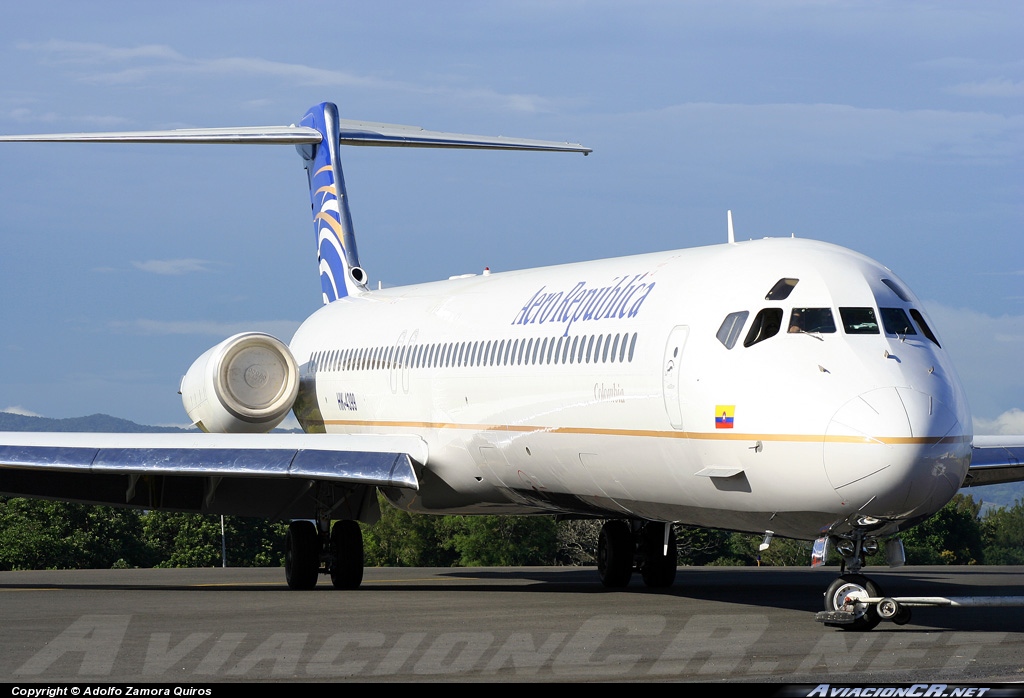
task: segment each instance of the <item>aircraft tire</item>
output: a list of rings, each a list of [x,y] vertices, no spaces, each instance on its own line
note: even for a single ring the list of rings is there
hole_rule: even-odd
[[[354,589],[359,587],[363,578],[364,562],[364,555],[362,534],[358,522],[350,520],[339,520],[334,523],[331,532],[331,550],[333,559],[330,573],[333,586],[337,589]]]
[[[286,549],[285,564],[286,581],[291,589],[306,590],[314,588],[318,580],[320,562],[319,557],[320,540],[315,524],[309,521],[299,520],[290,523],[286,535],[285,545]]]
[[[623,588],[628,586],[633,570],[635,544],[627,523],[620,520],[610,520],[603,525],[599,537],[597,555],[598,569],[603,585],[608,588]]]
[[[845,598],[852,597],[880,597],[884,595],[879,586],[867,577],[859,574],[844,574],[832,582],[825,593],[825,611],[843,610]],[[853,623],[829,623],[825,625],[851,631],[865,631],[870,630],[877,626],[880,620],[876,607],[872,605],[860,610]]]

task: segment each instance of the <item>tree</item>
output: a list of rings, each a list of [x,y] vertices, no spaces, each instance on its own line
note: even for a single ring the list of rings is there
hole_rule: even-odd
[[[143,515],[143,533],[146,544],[154,553],[156,567],[208,567],[222,565],[222,544],[220,516],[151,511]],[[253,567],[282,566],[283,560],[285,526],[262,519],[239,517],[225,517],[225,535],[228,566]]]
[[[142,541],[140,514],[137,510],[20,498],[0,498],[0,569],[64,569],[109,568],[113,566],[147,566],[154,558]]]
[[[398,509],[380,497],[381,519],[371,526],[363,526],[365,564],[371,566],[451,566],[457,563],[458,555],[453,549],[439,525],[444,517],[411,513]]]
[[[1017,500],[1013,506],[1008,508],[1002,507],[990,510],[981,521],[982,535],[984,542],[984,558],[986,564],[1013,565],[1024,565],[1024,500]]]
[[[982,503],[974,501],[973,496],[958,494],[938,512],[928,520],[905,532],[902,536],[908,563],[912,564],[947,565],[980,564],[984,561],[981,527],[977,516]]]
[[[556,522],[551,516],[447,516],[442,524],[449,532],[451,543],[459,555],[458,565],[463,566],[503,566],[554,565],[557,549]]]

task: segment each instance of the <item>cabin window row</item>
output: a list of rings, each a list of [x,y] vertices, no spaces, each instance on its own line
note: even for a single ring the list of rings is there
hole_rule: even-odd
[[[389,370],[393,368],[437,368],[558,364],[626,363],[633,362],[637,340],[637,333],[630,333],[534,338],[511,340],[489,340],[354,348],[314,353],[310,359],[310,371],[350,371]]]

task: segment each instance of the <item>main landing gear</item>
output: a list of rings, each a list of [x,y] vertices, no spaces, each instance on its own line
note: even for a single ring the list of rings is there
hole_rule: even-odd
[[[623,588],[628,585],[634,571],[640,572],[646,586],[650,588],[668,588],[674,583],[676,572],[676,541],[671,523],[611,520],[603,524],[599,537],[597,555],[598,569],[603,585],[609,588]]]
[[[335,589],[353,589],[360,586],[363,574],[363,544],[361,531],[357,522],[349,520],[336,521],[332,528],[330,520],[315,523],[306,519],[290,522],[286,536],[285,574],[288,585],[291,589],[305,590],[312,589],[317,583],[320,574],[329,574]]]

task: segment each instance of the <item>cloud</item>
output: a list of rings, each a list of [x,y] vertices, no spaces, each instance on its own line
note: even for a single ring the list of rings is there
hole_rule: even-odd
[[[614,116],[614,123],[628,122],[637,133],[659,132],[667,139],[681,140],[688,153],[712,147],[719,156],[727,152],[747,160],[758,155],[776,157],[783,149],[785,158],[835,163],[859,163],[918,158],[952,161],[968,160],[998,162],[1012,161],[1024,154],[1024,116],[979,112],[920,109],[867,108],[844,104],[821,103],[813,104],[791,103],[745,104],[708,102],[679,104],[657,110]],[[766,143],[777,144],[772,148],[765,148]]]
[[[20,406],[10,406],[1,410],[7,413],[19,415],[23,416],[36,417],[41,417],[42,415],[26,409]]]
[[[999,414],[995,419],[988,420],[980,418],[974,418],[974,430],[976,434],[1005,435],[1024,435],[1024,410],[1016,407]]]
[[[943,344],[953,358],[958,373],[964,385],[977,424],[988,426],[999,423],[1013,413],[1024,394],[1024,371],[1021,366],[1024,355],[1024,314],[1006,314],[995,316],[972,309],[951,307],[928,301],[925,306]]]
[[[959,96],[972,97],[995,97],[999,98],[1024,96],[1024,81],[1015,81],[1004,78],[992,78],[981,82],[973,82],[963,83],[949,87],[946,91]]]
[[[181,275],[194,272],[205,272],[210,271],[211,262],[207,260],[186,258],[186,259],[150,260],[144,261],[133,261],[132,265],[140,270],[161,275]]]
[[[292,336],[300,324],[296,321],[286,320],[277,320],[229,322],[221,322],[206,320],[176,321],[165,321],[146,319],[139,319],[132,321],[120,321],[110,323],[109,327],[113,330],[130,334],[153,335],[194,335],[218,337],[222,339],[239,333],[256,331],[265,332],[286,341]]]
[[[192,79],[199,77],[229,78],[235,80],[250,78],[275,78],[288,85],[346,88],[356,87],[412,94],[438,96],[450,100],[483,104],[518,112],[545,112],[553,109],[551,100],[535,94],[503,93],[487,88],[466,88],[435,84],[429,85],[393,80],[371,75],[362,75],[348,71],[322,68],[298,63],[289,63],[253,57],[196,58],[187,56],[166,45],[147,45],[125,48],[96,43],[51,40],[45,42],[20,44],[19,48],[43,54],[47,60],[59,65],[72,66],[80,71],[79,79],[85,82],[105,85],[154,83],[157,78],[180,76]]]

